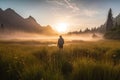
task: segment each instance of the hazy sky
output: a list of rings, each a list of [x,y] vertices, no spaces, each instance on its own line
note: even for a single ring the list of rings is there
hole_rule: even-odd
[[[73,27],[69,27],[70,31],[74,30],[85,29],[87,27],[97,27],[105,22],[109,8],[112,8],[114,17],[118,15],[120,12],[120,0],[0,0],[0,9],[1,7],[4,11],[7,8],[11,8],[13,9],[19,14],[23,17],[26,18],[30,15],[34,17],[37,21],[39,24],[44,25],[49,25],[47,24],[54,26],[52,27],[56,26],[56,24],[64,22],[64,23],[68,23],[70,26],[74,26]]]

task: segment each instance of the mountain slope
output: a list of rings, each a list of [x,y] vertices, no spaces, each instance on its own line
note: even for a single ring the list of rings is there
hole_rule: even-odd
[[[120,14],[113,19],[114,23],[113,28],[109,31],[106,32],[104,36],[105,38],[110,39],[119,39],[120,41]]]
[[[37,23],[35,19],[31,16],[29,16],[29,17],[25,19],[15,12],[13,9],[9,8],[3,11],[4,10],[0,9],[0,23],[1,24],[0,31],[3,31],[4,29],[4,32],[12,32],[16,31],[14,32],[18,31],[32,33],[37,33],[42,34],[44,32],[45,33],[46,31],[46,34],[55,34],[57,33],[50,27],[49,27],[49,31],[53,32],[51,33],[48,32],[48,29],[45,28],[48,27],[48,26],[43,27]]]

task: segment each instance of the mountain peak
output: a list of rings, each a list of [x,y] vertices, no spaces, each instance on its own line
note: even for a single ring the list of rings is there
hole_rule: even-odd
[[[30,15],[27,19],[28,20],[37,22],[35,21],[37,20],[33,19],[35,18]]]
[[[0,7],[0,12],[3,11]]]
[[[8,8],[4,11],[7,12],[15,12],[13,9],[9,8]]]
[[[28,18],[31,19],[35,19],[30,15]]]
[[[119,14],[114,18],[116,19],[120,18],[120,14]]]
[[[119,12],[118,17],[120,17],[120,13]]]
[[[39,33],[46,34],[53,34],[54,30],[50,29],[50,27],[46,27],[46,28],[39,25],[35,19],[33,18],[35,17],[29,16],[29,17],[25,19],[22,17],[17,13],[13,9],[9,8],[5,10],[2,10],[0,7],[0,22],[4,24],[5,24],[6,27],[5,32],[8,33],[13,33],[18,31],[32,33],[30,32],[34,33],[38,33],[39,35]],[[0,30],[0,33],[2,33],[2,30]]]

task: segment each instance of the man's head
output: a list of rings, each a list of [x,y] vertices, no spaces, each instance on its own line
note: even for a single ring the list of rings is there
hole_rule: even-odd
[[[61,34],[59,37],[62,38]]]

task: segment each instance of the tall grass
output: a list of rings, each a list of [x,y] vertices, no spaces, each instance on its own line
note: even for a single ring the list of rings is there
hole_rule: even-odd
[[[0,43],[0,80],[120,80],[120,41],[101,41],[97,42],[89,42],[75,43],[68,45],[65,46],[63,50],[64,51],[59,51],[59,49],[58,48],[54,46],[50,47],[46,46],[38,46],[28,45],[6,44]]]

